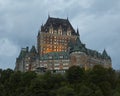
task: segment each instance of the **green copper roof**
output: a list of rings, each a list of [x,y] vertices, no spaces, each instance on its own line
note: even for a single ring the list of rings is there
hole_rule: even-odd
[[[104,59],[110,59],[111,61],[110,55],[109,57],[107,53],[105,49],[102,54],[94,50],[88,49],[84,46],[86,45],[81,42],[79,37],[78,36],[75,43],[71,42],[69,42],[70,49],[70,53],[78,51],[83,52],[90,56]]]
[[[26,48],[22,48],[18,58],[21,59],[25,57],[29,50],[29,48],[27,46]]]
[[[79,37],[78,36],[75,43],[71,43],[70,41],[69,45],[71,45],[70,48],[70,53],[73,52],[78,51],[82,52],[86,52],[86,49],[84,44],[80,41]]]
[[[104,50],[102,54],[102,58],[105,59],[110,59],[111,61],[110,55],[109,57],[105,49]]]
[[[35,46],[32,46],[31,50],[29,51],[32,53],[37,53]]]
[[[67,52],[52,52],[45,54],[40,57],[40,59],[45,60],[51,60],[52,59],[57,60],[62,58],[63,59],[68,59],[69,57],[69,53]]]
[[[32,46],[31,50],[29,52],[29,48],[28,47],[24,48],[22,48],[20,53],[18,59],[24,59],[26,55],[29,57],[31,57],[31,55],[29,54],[33,53],[36,54],[34,57],[32,57],[33,58],[38,58],[36,57],[35,56],[37,56],[37,50],[36,52],[35,46]]]

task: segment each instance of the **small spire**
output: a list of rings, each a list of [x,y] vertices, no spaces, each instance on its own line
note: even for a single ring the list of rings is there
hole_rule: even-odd
[[[28,53],[29,51],[29,47],[27,45],[26,50]]]
[[[103,54],[107,55],[107,53],[105,49],[103,50]]]
[[[102,54],[103,58],[108,58],[109,57],[105,49],[104,50]]]
[[[40,34],[40,29],[42,32],[43,30],[43,22],[41,25],[41,30],[40,28],[39,32]]]
[[[67,15],[67,20],[69,20],[68,13]]]
[[[43,22],[41,26],[43,27]]]
[[[81,41],[79,37],[77,37],[76,42],[77,45],[81,45]]]
[[[68,17],[67,15],[67,20],[69,20]]]
[[[48,12],[48,18],[50,18],[50,14]]]
[[[41,30],[43,26],[43,22],[41,25]]]
[[[77,35],[80,36],[78,27],[77,30]]]

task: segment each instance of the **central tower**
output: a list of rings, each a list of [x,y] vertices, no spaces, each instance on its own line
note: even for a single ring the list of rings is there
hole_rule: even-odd
[[[76,38],[79,37],[79,34],[78,29],[76,33],[75,31],[70,23],[68,19],[64,19],[56,18],[48,17],[48,18],[47,22],[43,25],[42,24],[41,28],[38,33],[37,42],[38,54],[40,55],[45,54],[51,52],[59,52],[63,51],[65,52],[69,50],[68,43],[72,41],[73,42],[75,42]]]

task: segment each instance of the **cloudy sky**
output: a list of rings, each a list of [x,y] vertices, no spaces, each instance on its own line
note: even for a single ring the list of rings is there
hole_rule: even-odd
[[[36,45],[37,41],[36,39],[38,31],[40,28],[41,24],[44,24],[48,17],[48,13],[52,17],[65,18],[69,17],[69,20],[75,29],[79,28],[80,36],[82,42],[85,43],[87,48],[93,49],[102,52],[105,48],[110,56],[111,56],[114,70],[115,69],[120,69],[120,0],[0,0],[0,68],[7,69],[5,68],[10,68],[14,69],[15,65],[15,61],[20,52],[20,48],[28,46],[31,47],[32,45]]]

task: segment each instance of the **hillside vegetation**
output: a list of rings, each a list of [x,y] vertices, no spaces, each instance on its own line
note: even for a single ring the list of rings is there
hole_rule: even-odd
[[[85,71],[85,70],[77,66],[74,66],[70,67],[68,71],[64,74],[53,73],[47,72],[43,74],[37,74],[34,72],[14,72],[14,71],[10,69],[4,70],[1,69],[0,72],[0,96],[120,96],[120,74],[111,68],[109,69],[104,68],[101,66],[97,65],[91,70],[89,70]]]

